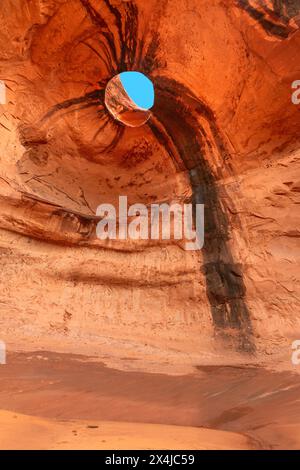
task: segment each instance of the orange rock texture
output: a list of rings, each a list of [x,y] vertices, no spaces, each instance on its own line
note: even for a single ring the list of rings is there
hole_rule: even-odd
[[[0,249],[1,257],[0,330],[2,339],[21,348],[31,347],[87,353],[91,343],[97,352],[106,346],[116,356],[129,353],[141,358],[184,361],[217,358],[219,362],[239,354],[249,358],[264,358],[290,350],[291,341],[300,335],[299,268],[300,106],[292,102],[292,84],[300,78],[300,1],[212,0],[2,0],[0,7],[0,79],[6,86],[6,101],[0,107]],[[100,203],[116,204],[120,195],[127,195],[129,203],[188,202],[205,203],[205,243],[201,252],[184,251],[181,241],[100,241],[96,236],[96,209]],[[118,73],[132,70],[143,72],[153,81],[157,99],[146,124],[137,128],[125,126],[113,118],[106,108],[104,97],[106,84]]]

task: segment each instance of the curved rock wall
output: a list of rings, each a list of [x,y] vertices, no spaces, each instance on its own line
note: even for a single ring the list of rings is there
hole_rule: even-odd
[[[0,106],[0,161],[1,333],[19,345],[31,340],[36,345],[55,348],[56,342],[80,342],[79,351],[90,341],[113,341],[193,354],[217,353],[225,340],[230,351],[273,353],[281,346],[287,347],[300,329],[298,287],[299,229],[299,160],[300,106],[292,103],[292,83],[299,79],[300,1],[188,0],[123,1],[119,0],[2,0],[0,15],[0,78],[6,85],[6,103]],[[205,203],[205,243],[202,252],[186,252],[180,242],[102,242],[96,238],[96,208],[102,202],[117,204],[119,195],[127,195],[130,203],[191,201]],[[142,128],[128,128],[113,119],[104,104],[104,87],[114,75],[127,70],[139,70],[152,78],[156,92],[156,101],[150,120]]]

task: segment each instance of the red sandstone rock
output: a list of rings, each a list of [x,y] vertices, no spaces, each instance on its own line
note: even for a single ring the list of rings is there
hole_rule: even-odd
[[[89,354],[96,349],[100,356],[108,351],[106,362],[116,365],[127,350],[141,362],[141,367],[164,361],[180,364],[205,362],[266,361],[289,368],[291,341],[300,337],[299,296],[299,220],[300,105],[292,104],[292,82],[300,80],[299,59],[299,2],[248,1],[194,0],[105,1],[83,0],[2,0],[0,8],[0,78],[6,85],[7,104],[0,105],[0,243],[1,253],[0,338],[21,349],[29,347]],[[130,203],[198,201],[201,193],[207,208],[206,247],[200,252],[185,252],[180,242],[101,242],[96,237],[96,207],[103,202],[117,204],[119,195],[127,195]],[[126,69],[146,72],[154,82],[157,98],[150,120],[141,128],[122,127],[107,111],[104,100],[105,87],[112,77]]]

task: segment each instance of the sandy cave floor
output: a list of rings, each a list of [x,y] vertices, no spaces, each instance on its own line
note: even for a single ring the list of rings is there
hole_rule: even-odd
[[[6,365],[0,368],[0,449],[190,449],[298,449],[300,442],[300,375],[290,372],[273,372],[262,367],[237,365],[225,366],[195,366],[193,373],[176,375],[120,370],[108,367],[90,357],[42,351],[42,352],[10,353]]]

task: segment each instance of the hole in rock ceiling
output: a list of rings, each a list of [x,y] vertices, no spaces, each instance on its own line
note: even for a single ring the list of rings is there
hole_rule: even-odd
[[[153,83],[150,79],[140,72],[131,71],[129,72],[124,72],[112,78],[107,84],[105,92],[105,103],[108,110],[113,117],[118,121],[129,127],[139,127],[145,124],[151,116],[151,112],[150,110],[154,104],[155,95]]]

